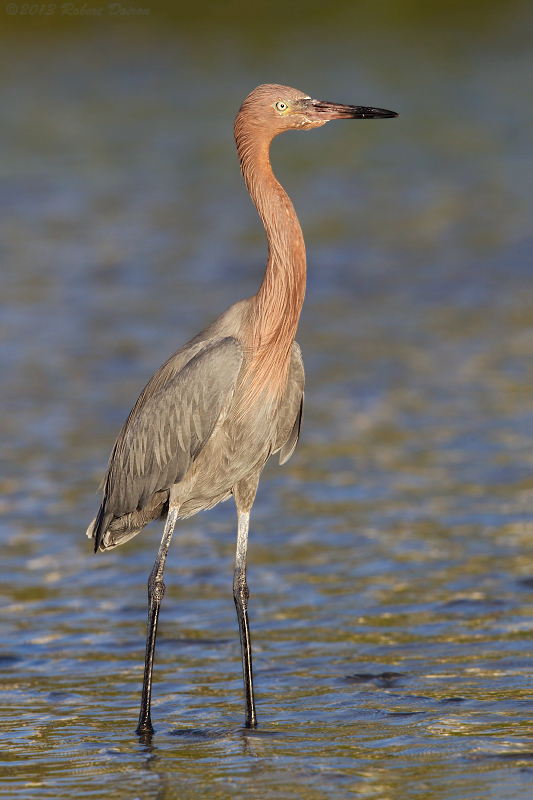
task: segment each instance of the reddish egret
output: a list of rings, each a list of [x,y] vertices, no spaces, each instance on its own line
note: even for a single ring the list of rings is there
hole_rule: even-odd
[[[153,732],[150,714],[152,672],[158,616],[165,587],[163,580],[164,565],[176,520],[191,515],[234,495],[238,516],[237,546],[233,590],[239,626],[244,683],[246,728],[257,726],[253,689],[251,649],[247,610],[246,556],[249,518],[261,471],[270,455],[279,452],[280,465],[291,457],[300,435],[304,393],[304,372],[300,348],[294,340],[306,287],[306,259],[302,232],[291,201],[274,176],[269,159],[269,147],[274,137],[283,131],[315,128],[335,119],[391,118],[399,115],[383,109],[316,101],[298,90],[278,85],[260,85],[244,100],[235,122],[235,138],[244,180],[266,230],[269,256],[263,281],[256,295],[238,302],[173,355],[155,374],[139,397],[115,443],[104,482],[103,501],[86,534],[95,540],[95,552],[112,548],[132,538],[150,521],[167,516],[159,551],[148,581],[148,626],[144,676],[138,734]]]

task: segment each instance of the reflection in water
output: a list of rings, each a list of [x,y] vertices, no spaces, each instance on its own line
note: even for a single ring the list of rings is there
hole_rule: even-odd
[[[141,753],[144,760],[140,761],[142,770],[148,773],[147,778],[152,790],[155,791],[155,796],[156,800],[164,800],[169,786],[168,777],[163,770],[164,766],[157,753],[157,749],[152,742],[152,733],[146,732],[138,737],[142,746]],[[155,777],[155,785],[153,781]]]
[[[531,795],[532,564],[533,334],[530,221],[532,208],[530,11],[507,3],[505,21],[449,31],[411,13],[360,32],[356,49],[351,27],[294,28],[253,49],[228,35],[135,28],[64,28],[3,42],[0,84],[1,371],[2,543],[2,787],[5,798],[138,798],[338,797],[525,798]],[[273,167],[294,201],[306,238],[309,261],[308,294],[298,335],[308,370],[306,420],[301,445],[284,471],[267,468],[253,512],[249,572],[260,729],[243,733],[240,664],[231,591],[235,538],[234,511],[228,504],[180,524],[170,552],[155,676],[156,734],[143,744],[134,735],[142,673],[147,575],[160,531],[154,527],[105,559],[92,557],[84,535],[113,437],[141,388],[163,358],[236,299],[257,290],[265,259],[264,237],[236,170],[231,128],[240,97],[263,80],[280,80],[315,94],[396,108],[403,114],[394,127],[359,124],[273,144]]]

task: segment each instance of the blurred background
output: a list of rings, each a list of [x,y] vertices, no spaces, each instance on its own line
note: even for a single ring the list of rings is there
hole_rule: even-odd
[[[0,399],[2,751],[0,773],[4,798],[340,798],[530,798],[532,789],[533,429],[532,131],[533,7],[517,0],[404,0],[183,3],[143,0],[137,5],[102,6],[101,16],[80,13],[96,3],[0,6]],[[84,533],[100,502],[97,492],[115,436],[143,386],[166,357],[236,300],[257,291],[267,258],[264,232],[239,174],[232,128],[241,101],[264,81],[294,86],[316,98],[393,109],[400,119],[334,123],[314,132],[276,138],[271,152],[274,171],[294,202],[307,241],[309,280],[299,334],[307,371],[306,416],[300,446],[287,466],[267,465],[253,512],[249,552],[250,611],[260,729],[245,734],[237,627],[231,593],[236,524],[233,502],[179,524],[169,556],[155,672],[152,745],[141,745],[135,735],[144,650],[147,583],[162,529],[155,524],[118,550],[94,557]]]

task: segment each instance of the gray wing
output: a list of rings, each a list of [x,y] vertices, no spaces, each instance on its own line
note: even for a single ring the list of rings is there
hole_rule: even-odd
[[[292,348],[288,380],[278,415],[278,425],[276,443],[273,452],[280,450],[279,464],[284,464],[292,455],[299,439],[303,416],[305,376],[302,356],[299,345],[294,341]]]
[[[237,340],[231,337],[203,342],[191,349],[192,356],[183,363],[184,355],[181,350],[161,367],[143,391],[128,418],[114,446],[104,484],[104,497],[93,531],[97,547],[113,517],[119,517],[145,507],[155,493],[182,480],[208,440],[221,414],[234,393],[243,358],[243,351]]]

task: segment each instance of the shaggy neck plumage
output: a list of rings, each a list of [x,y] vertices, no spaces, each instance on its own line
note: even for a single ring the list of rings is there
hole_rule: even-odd
[[[292,347],[304,298],[306,279],[306,257],[302,232],[292,204],[288,196],[275,177],[270,164],[269,153],[271,137],[261,135],[257,127],[248,126],[239,114],[235,126],[235,136],[243,175],[248,189],[264,225],[268,242],[268,260],[264,278],[258,293],[253,297],[251,343],[253,356],[250,367],[251,393],[256,399],[265,391],[272,397],[280,398],[285,386]]]

